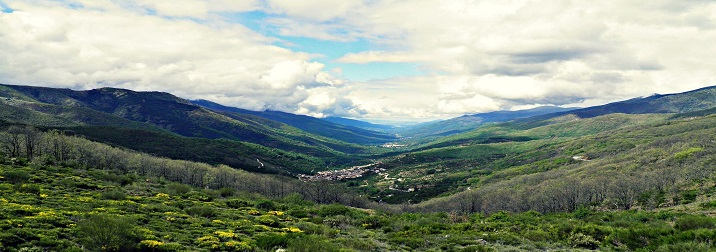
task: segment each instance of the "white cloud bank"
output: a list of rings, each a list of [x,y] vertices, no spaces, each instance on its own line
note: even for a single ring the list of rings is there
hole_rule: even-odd
[[[403,116],[446,116],[500,109],[523,108],[532,104],[577,105],[593,105],[655,93],[679,92],[716,84],[716,50],[711,45],[716,39],[716,2],[701,0],[674,1],[662,0],[645,2],[616,0],[598,1],[502,1],[472,0],[450,1],[430,0],[388,1],[367,1],[349,11],[337,9],[341,18],[327,21],[323,18],[311,19],[303,14],[299,20],[310,27],[344,27],[355,38],[364,38],[394,50],[376,50],[346,54],[339,62],[362,64],[373,62],[406,62],[422,64],[432,75],[415,78],[400,78],[362,85],[379,87],[388,83],[411,93],[427,94],[421,105],[397,96],[387,102],[384,96],[367,96],[365,91],[355,91],[352,98],[358,105],[372,107],[376,104],[400,110]]]
[[[538,104],[591,105],[655,93],[678,92],[716,84],[716,49],[711,45],[716,39],[716,2],[704,0],[606,1],[568,0],[545,1],[433,0],[349,0],[341,1],[227,0],[135,1],[78,0],[58,1],[4,1],[14,12],[0,14],[0,82],[6,83],[83,88],[114,86],[142,90],[168,91],[187,98],[202,98],[248,109],[273,109],[312,115],[334,115],[381,119],[433,119],[501,109],[522,108]],[[258,11],[270,14],[263,23],[282,36],[295,36],[346,42],[363,39],[381,48],[347,54],[336,62],[355,64],[376,62],[419,63],[427,74],[361,83],[336,78],[324,65],[313,60],[311,55],[275,46],[276,39],[264,36],[241,25],[224,20],[218,13]]]
[[[133,2],[88,0],[63,3],[43,1],[7,1],[13,12],[0,14],[0,82],[21,85],[37,85],[85,89],[108,86],[141,90],[167,91],[186,98],[203,98],[229,105],[258,110],[269,109],[303,113],[318,116],[351,110],[351,103],[343,100],[344,82],[325,72],[323,64],[313,61],[308,54],[293,51],[272,45],[275,39],[265,37],[241,25],[223,21],[220,17],[212,14],[212,9],[221,5],[221,11],[246,11],[256,7],[250,4],[232,5],[230,1],[160,1],[150,0]]]

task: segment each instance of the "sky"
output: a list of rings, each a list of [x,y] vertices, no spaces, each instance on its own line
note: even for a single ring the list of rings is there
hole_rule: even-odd
[[[226,105],[255,110],[275,110],[320,117],[337,116],[377,122],[407,122],[426,121],[497,110],[516,110],[548,105],[568,107],[592,106],[635,97],[680,92],[716,85],[716,0],[602,0],[551,0],[545,1],[523,0],[234,0],[66,0],[60,1],[0,0],[0,83],[67,88],[81,90],[104,87],[125,88],[140,91],[164,91],[189,99],[206,99]]]

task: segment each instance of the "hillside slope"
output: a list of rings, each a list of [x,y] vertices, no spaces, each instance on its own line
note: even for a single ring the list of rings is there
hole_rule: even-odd
[[[588,118],[615,113],[632,114],[675,114],[695,112],[710,109],[716,107],[716,86],[712,86],[685,92],[663,95],[657,94],[647,97],[642,97],[596,106],[568,111],[549,114],[516,120],[515,123],[520,125],[520,128],[525,129],[544,125],[549,122],[549,119],[569,115],[573,115],[579,118]]]
[[[12,106],[22,109],[16,114],[29,115],[38,115],[34,118],[25,118],[24,121],[10,115],[6,117],[9,121],[40,126],[75,126],[79,125],[102,126],[116,126],[154,130],[161,129],[173,132],[183,136],[213,139],[224,138],[239,141],[255,143],[269,147],[292,151],[305,151],[309,148],[311,153],[326,156],[344,153],[364,153],[370,151],[364,147],[308,133],[282,123],[259,117],[247,117],[240,120],[217,113],[170,94],[158,92],[140,92],[111,88],[105,88],[85,91],[23,86],[0,85],[0,97],[4,98],[0,103],[6,106]]]
[[[478,114],[466,115],[450,119],[438,121],[422,123],[417,125],[400,128],[393,130],[405,138],[413,139],[416,141],[423,141],[427,139],[435,139],[441,137],[453,135],[473,130],[485,124],[505,122],[521,118],[525,118],[548,114],[573,110],[572,108],[566,108],[546,106],[531,109],[514,111],[498,111]]]
[[[329,121],[302,115],[298,115],[277,111],[253,111],[225,106],[206,100],[194,100],[192,103],[217,111],[229,117],[242,121],[252,116],[263,118],[284,123],[310,133],[351,143],[362,144],[381,144],[386,142],[395,141],[397,138],[389,134],[360,128],[333,123]]]

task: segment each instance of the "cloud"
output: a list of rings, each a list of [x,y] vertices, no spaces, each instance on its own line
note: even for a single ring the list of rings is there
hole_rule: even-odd
[[[347,54],[340,58],[335,61],[345,63],[356,63],[361,64],[375,62],[390,62],[394,63],[405,62],[423,62],[428,60],[427,57],[415,54],[402,52],[369,51],[367,52],[351,53]]]
[[[373,101],[382,105],[382,110],[358,101],[377,113],[395,112],[403,116],[411,111],[418,111],[415,116],[429,114],[438,117],[451,113],[468,113],[535,104],[570,105],[591,105],[649,94],[678,92],[716,84],[716,50],[712,50],[710,45],[716,38],[716,2],[703,0],[683,1],[658,0],[647,4],[637,1],[557,1],[546,4],[536,1],[460,1],[411,0],[407,1],[366,1],[341,19],[332,19],[329,24],[322,18],[310,19],[296,15],[315,26],[347,27],[353,31],[352,35],[380,45],[384,49],[349,53],[336,61],[343,63],[362,64],[377,62],[405,62],[418,63],[434,76],[429,77],[433,84],[420,84],[422,92],[433,92],[434,96],[415,93],[415,78],[399,78],[384,81],[421,99],[425,104],[414,104],[390,94],[392,102]],[[291,12],[286,10],[286,19],[292,19]],[[329,38],[330,34],[322,34],[321,39]]]
[[[341,19],[353,12],[357,11],[357,8],[362,8],[365,4],[363,0],[349,0],[335,1],[313,0],[304,0],[300,1],[290,0],[267,0],[267,11],[286,15],[296,19],[301,19],[321,22],[339,18]]]
[[[174,1],[140,0],[121,1],[101,0],[29,1],[5,1],[14,12],[0,15],[0,82],[19,84],[48,85],[75,88],[117,86],[135,89],[168,91],[189,98],[203,98],[248,109],[271,109],[314,115],[341,115],[361,118],[434,119],[495,110],[547,105],[591,105],[657,93],[679,92],[716,84],[716,52],[711,45],[716,38],[716,2],[707,0],[604,1],[562,0],[546,3],[537,1],[437,0],[356,0],[336,1],[244,0],[190,0]],[[368,82],[353,82],[341,78],[341,69],[351,69],[350,64],[382,63],[408,63],[420,66],[420,76],[406,76]],[[345,43],[359,41],[371,45],[366,51],[353,51],[337,59],[327,59],[296,51],[302,46],[292,36]],[[239,12],[262,11],[261,31],[254,31],[226,17]],[[278,45],[297,43],[288,49]],[[258,32],[280,36],[274,39]]]
[[[152,9],[157,12],[157,14],[164,16],[182,17],[205,18],[208,13],[208,7],[206,2],[197,0],[175,0],[171,1],[153,0],[139,0],[138,2],[142,5]]]
[[[331,75],[322,64],[311,60],[310,55],[272,45],[275,39],[263,36],[239,24],[230,23],[211,17],[213,8],[203,1],[182,1],[169,4],[165,1],[138,1],[134,3],[102,1],[83,1],[63,3],[41,3],[8,0],[8,5],[14,12],[0,14],[0,71],[0,82],[4,83],[85,89],[109,86],[139,90],[154,90],[170,92],[183,97],[211,99],[229,105],[258,110],[268,109],[317,115],[324,115],[336,110],[330,107],[335,103],[343,106],[342,110],[349,111],[350,102],[344,101],[339,97],[344,81]],[[225,10],[248,10],[257,6],[249,4],[233,4],[227,1],[210,1],[224,4]],[[156,11],[156,15],[146,13],[147,8]],[[196,21],[186,17],[202,19]]]

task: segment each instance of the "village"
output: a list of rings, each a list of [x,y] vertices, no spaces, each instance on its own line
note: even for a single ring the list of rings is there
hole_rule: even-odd
[[[354,166],[350,168],[338,170],[326,171],[321,171],[314,175],[307,175],[301,174],[297,177],[302,181],[338,181],[348,179],[353,179],[361,177],[365,174],[370,172],[375,173],[382,173],[386,169],[378,167],[383,163],[379,162],[360,166]]]

